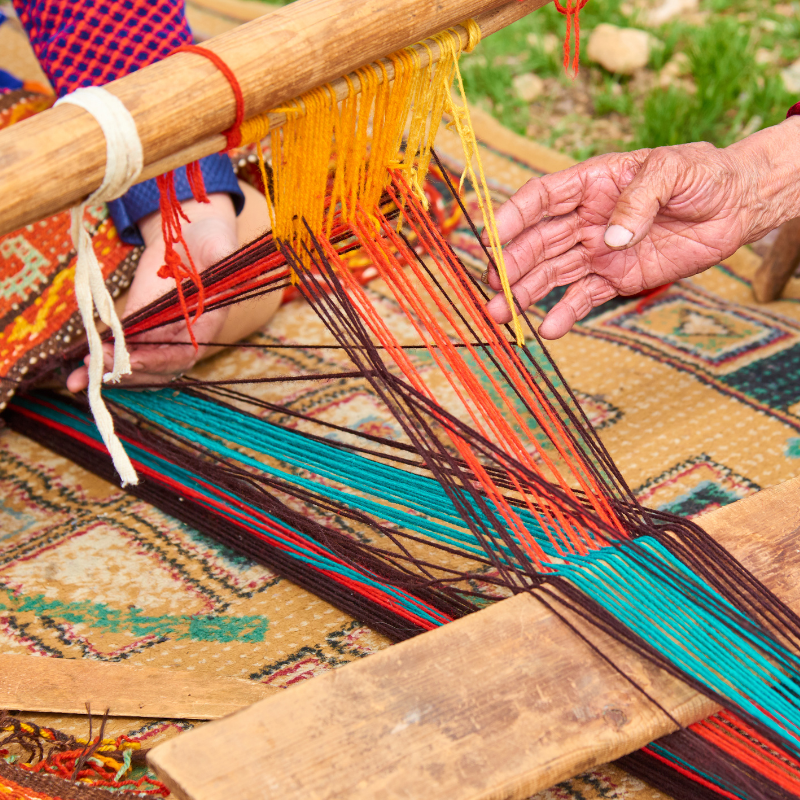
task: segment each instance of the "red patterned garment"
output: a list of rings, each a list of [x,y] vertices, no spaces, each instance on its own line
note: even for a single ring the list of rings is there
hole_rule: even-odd
[[[19,18],[25,27],[36,55],[59,95],[64,95],[82,86],[101,85],[162,59],[177,47],[193,40],[186,20],[183,0],[12,0]]]

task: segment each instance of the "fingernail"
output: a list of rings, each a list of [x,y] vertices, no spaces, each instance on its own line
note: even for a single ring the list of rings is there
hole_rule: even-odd
[[[487,269],[482,273],[481,278],[482,283],[487,284],[489,283],[489,270]]]
[[[607,246],[616,248],[625,246],[630,243],[634,234],[622,226],[616,224],[608,227],[604,236],[604,241]]]

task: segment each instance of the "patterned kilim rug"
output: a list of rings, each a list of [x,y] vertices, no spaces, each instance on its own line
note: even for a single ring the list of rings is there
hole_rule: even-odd
[[[291,691],[292,685],[388,646],[391,642],[280,576],[237,556],[171,518],[8,429],[0,434],[0,652],[39,657],[87,658],[247,678]],[[758,260],[746,251],[701,276],[680,283],[649,300],[618,300],[598,310],[551,349],[629,483],[647,505],[693,516],[795,476],[800,456],[800,280],[791,281],[783,300],[764,307],[753,303],[749,283]],[[293,300],[256,339],[263,343],[297,343],[295,350],[240,350],[223,353],[191,373],[206,379],[338,371],[346,365],[340,352],[316,348],[330,339],[311,309]],[[340,380],[273,387],[296,410],[380,435],[392,427],[368,386]],[[532,176],[567,165],[564,158],[522,140],[479,113],[476,127],[485,142],[484,161],[499,201]],[[599,768],[536,796],[542,800],[652,800],[663,796],[611,765]],[[195,724],[187,722],[111,719],[105,735],[127,734],[148,747]],[[86,718],[31,714],[24,718],[83,737],[86,733]],[[466,262],[478,266],[474,243],[466,229],[457,229],[451,240]],[[368,287],[385,318],[397,313],[392,299],[378,280]],[[439,147],[450,167],[459,168],[453,136],[442,130]],[[40,253],[30,256],[45,266],[56,254]],[[550,297],[532,313],[539,316],[555,301]]]

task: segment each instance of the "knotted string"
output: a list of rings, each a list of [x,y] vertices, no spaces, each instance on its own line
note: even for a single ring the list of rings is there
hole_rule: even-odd
[[[565,6],[558,0],[554,0],[557,11],[566,17],[566,30],[564,44],[564,59],[563,63],[566,73],[570,68],[570,56],[572,51],[572,62],[571,66],[573,78],[577,76],[579,69],[580,39],[580,12],[589,0],[565,0]],[[572,46],[572,39],[574,29],[574,50]]]
[[[242,140],[240,130],[245,114],[245,107],[243,94],[235,74],[220,56],[214,52],[198,45],[190,44],[185,44],[173,50],[172,54],[183,52],[191,53],[205,57],[212,62],[227,80],[233,92],[235,101],[235,119],[233,125],[222,133],[227,141],[226,152],[240,145]]]
[[[100,87],[81,88],[57,101],[56,105],[66,103],[79,106],[91,114],[101,127],[106,140],[106,166],[104,178],[99,188],[81,203],[71,209],[71,238],[76,251],[75,290],[78,307],[87,336],[90,354],[88,395],[93,417],[124,486],[138,483],[137,475],[114,430],[114,424],[102,398],[101,389],[103,381],[118,382],[121,376],[131,373],[130,361],[121,324],[107,287],[89,235],[83,223],[85,209],[92,203],[104,202],[121,197],[138,178],[143,165],[143,151],[134,119],[121,101],[114,95]],[[103,345],[94,320],[94,311],[112,331],[114,338],[114,363],[111,373],[103,374]]]
[[[192,327],[204,310],[204,288],[192,256],[184,239],[181,220],[191,223],[176,195],[173,171],[157,177],[163,238],[165,246],[164,263],[158,271],[158,276],[163,279],[172,278],[177,286],[182,310],[191,342],[196,351],[198,346]],[[227,142],[225,152],[240,145],[242,138],[240,129],[244,116],[244,97],[240,86],[233,72],[219,55],[198,45],[188,44],[176,48],[172,53],[187,52],[202,56],[211,61],[229,82],[234,95],[236,112],[233,125],[223,133]],[[186,166],[187,179],[194,198],[197,202],[209,203],[199,162],[195,161]],[[196,303],[193,316],[190,314],[182,284],[187,277],[196,287]],[[180,254],[178,247],[182,247],[186,260]]]

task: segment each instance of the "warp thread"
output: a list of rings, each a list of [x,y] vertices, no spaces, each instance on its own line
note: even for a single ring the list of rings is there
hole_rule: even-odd
[[[223,403],[214,408],[194,392],[180,399],[173,388],[162,397],[119,392],[110,402],[117,411],[133,412],[144,426],[123,418],[117,423],[147,481],[135,490],[158,502],[153,488],[160,482],[169,490],[160,500],[166,510],[257,558],[260,554],[311,590],[372,623],[359,604],[370,603],[383,630],[399,638],[461,614],[472,596],[490,599],[480,584],[519,591],[531,586],[542,600],[581,614],[649,660],[721,703],[730,703],[744,724],[773,735],[772,743],[796,761],[800,741],[794,725],[800,622],[690,523],[637,507],[588,425],[559,400],[559,390],[569,392],[554,364],[551,378],[542,370],[541,359],[492,339],[483,310],[483,291],[437,236],[407,181],[398,172],[390,189],[437,269],[435,274],[376,211],[382,234],[393,246],[380,245],[361,211],[351,224],[411,322],[425,326],[419,334],[455,390],[473,383],[473,372],[493,381],[491,397],[471,388],[467,412],[483,414],[466,425],[436,403],[397,343],[324,240],[310,237],[318,269],[335,290],[333,297],[315,290],[316,279],[283,242],[280,248],[296,269],[307,297],[409,437],[401,458],[415,469],[404,476],[379,465],[380,453],[368,453],[370,464],[357,458],[358,449],[321,437],[303,441]],[[583,492],[547,480],[542,470],[552,455],[536,447],[541,464],[519,448],[514,431],[502,431],[492,409],[500,400],[500,376],[513,392],[503,403],[524,432],[512,406],[521,403],[564,458]],[[326,512],[370,527],[382,540],[357,542],[281,504],[277,497],[285,492]],[[467,589],[461,573],[416,557],[412,548],[421,541],[450,553],[456,549],[491,570],[472,576],[481,583]],[[51,397],[19,411],[43,428],[63,401]],[[774,759],[758,768],[776,787],[797,782]],[[419,300],[420,295],[434,301],[450,322],[442,332]],[[763,781],[751,781],[743,797],[777,800]],[[448,338],[454,334],[470,355],[460,366]],[[701,738],[716,744],[725,733],[715,724]],[[777,629],[792,650],[788,652],[765,633]],[[99,438],[85,463],[98,470]],[[750,746],[734,736],[736,758]],[[290,471],[274,469],[272,458],[289,463]],[[730,781],[721,761],[715,764],[723,783]],[[423,291],[413,289],[405,273],[413,273]],[[92,433],[86,422],[79,433],[87,444]],[[212,462],[190,452],[187,443],[208,457],[219,454]],[[251,397],[228,398],[270,408]],[[464,308],[464,316],[454,317],[445,306]],[[707,664],[715,664],[726,680],[709,673]],[[248,453],[254,449],[268,456],[255,462]],[[45,433],[49,447],[56,443],[53,428]],[[272,261],[276,281],[285,273]],[[374,338],[389,358],[379,358]],[[50,422],[61,428],[64,412]],[[78,415],[65,409],[72,427]],[[325,480],[308,480],[306,469]],[[150,424],[162,430],[152,439]],[[407,461],[413,453],[425,463]]]

